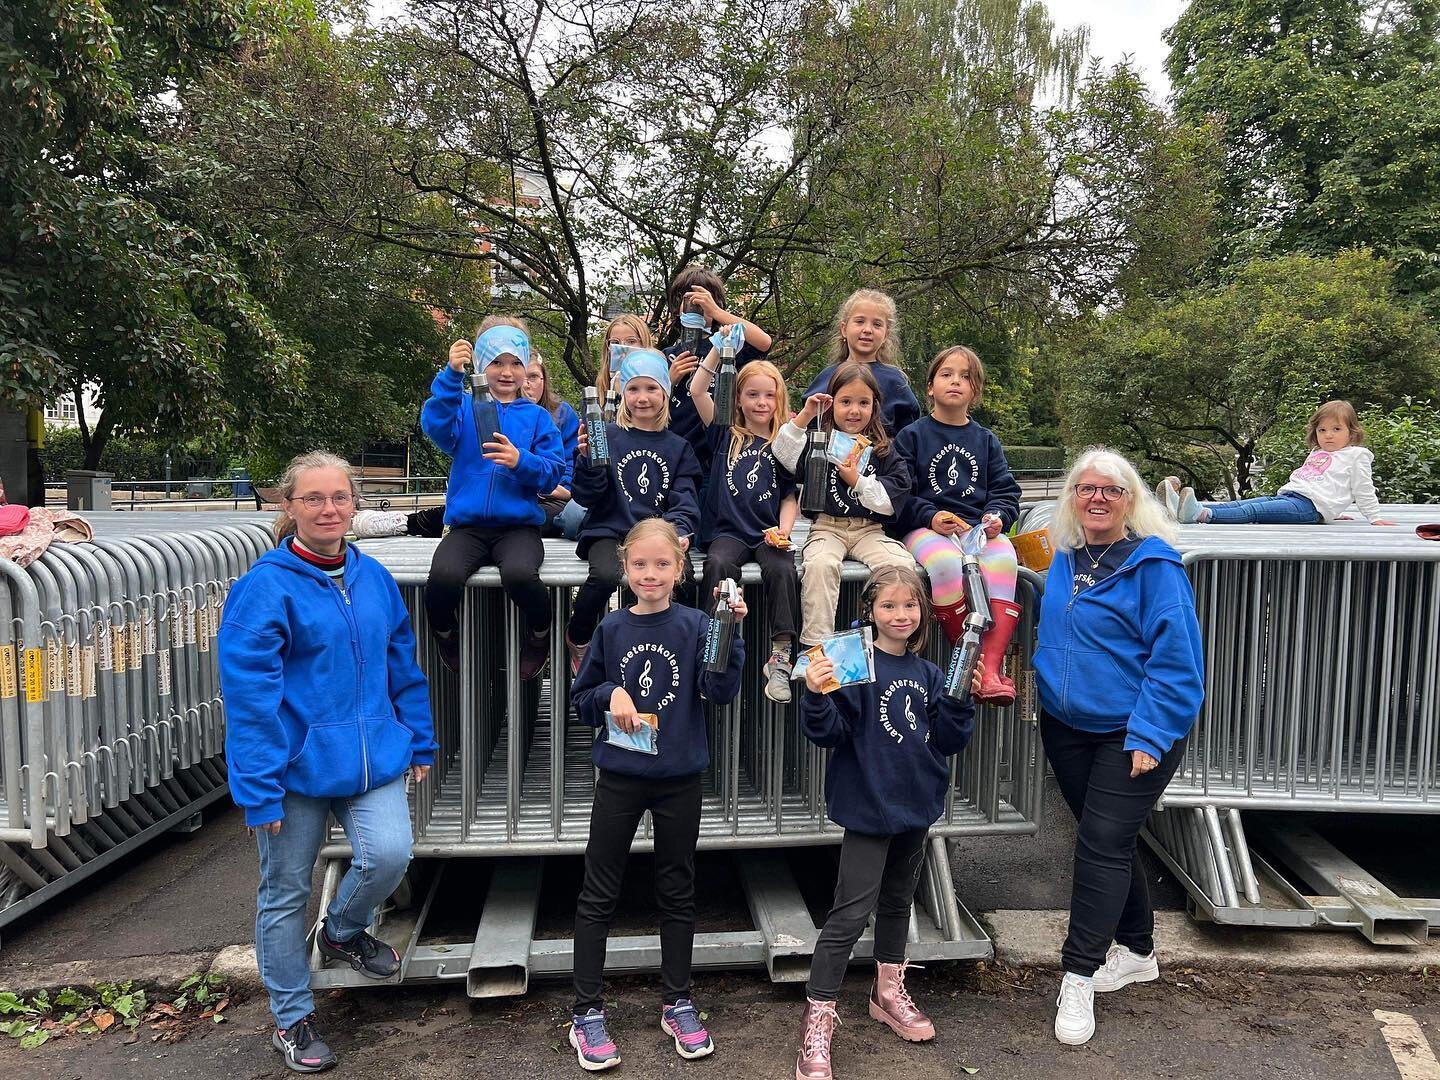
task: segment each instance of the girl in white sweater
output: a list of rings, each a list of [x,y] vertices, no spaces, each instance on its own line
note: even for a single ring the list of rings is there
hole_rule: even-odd
[[[1319,407],[1307,424],[1307,445],[1312,449],[1304,464],[1294,472],[1276,495],[1229,502],[1199,503],[1192,488],[1180,489],[1177,477],[1163,480],[1157,492],[1181,523],[1242,524],[1316,524],[1333,522],[1354,504],[1373,526],[1395,524],[1379,517],[1380,509],[1372,477],[1373,453],[1362,445],[1365,435],[1353,406],[1348,401],[1332,400]]]

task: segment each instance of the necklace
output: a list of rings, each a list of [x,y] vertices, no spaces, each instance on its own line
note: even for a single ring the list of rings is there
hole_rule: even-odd
[[[1092,571],[1099,568],[1101,562],[1110,549],[1120,538],[1115,539],[1117,540],[1112,540],[1100,554],[1098,557],[1092,554],[1089,544],[1084,544],[1084,549],[1087,557],[1090,561],[1090,567]]]

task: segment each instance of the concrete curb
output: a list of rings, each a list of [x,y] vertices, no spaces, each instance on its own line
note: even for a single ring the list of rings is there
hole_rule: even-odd
[[[1433,936],[1425,946],[1374,946],[1354,931],[1256,930],[1197,924],[1181,911],[1156,912],[1155,944],[1162,968],[1195,968],[1208,971],[1246,971],[1316,973],[1417,971],[1424,966],[1440,966],[1440,936]],[[996,960],[1014,967],[1058,968],[1069,912],[1000,910],[978,916],[995,942]]]
[[[251,945],[231,945],[220,950],[209,966],[209,973],[219,975],[233,989],[260,990],[262,986],[258,971],[255,946]]]
[[[173,989],[188,976],[208,970],[214,955],[213,951],[205,951],[43,964],[28,964],[0,970],[0,988],[18,993],[29,993],[43,990],[52,991],[67,987],[93,987],[100,983],[134,982],[138,985]]]

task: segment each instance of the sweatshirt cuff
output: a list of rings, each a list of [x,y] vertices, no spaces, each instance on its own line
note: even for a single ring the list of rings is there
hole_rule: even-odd
[[[412,753],[411,764],[414,766],[433,766],[435,759],[435,750],[426,750]]]
[[[1163,748],[1150,738],[1131,729],[1127,729],[1127,733],[1123,746],[1124,753],[1139,750],[1149,755],[1159,761],[1168,751],[1168,747]]]
[[[284,816],[282,801],[275,801],[261,804],[254,807],[245,807],[245,822],[248,827],[256,827],[283,820]]]

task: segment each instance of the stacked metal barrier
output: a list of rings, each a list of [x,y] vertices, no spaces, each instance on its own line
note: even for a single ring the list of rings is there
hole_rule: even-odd
[[[214,645],[223,602],[230,586],[271,543],[256,515],[134,515],[99,513],[87,515],[97,531],[94,543],[55,544],[25,569],[0,559],[0,816],[0,925],[7,923],[164,831],[196,822],[199,810],[227,792],[223,759],[224,723]]]
[[[414,620],[423,665],[430,679],[440,752],[430,776],[412,794],[416,857],[500,857],[484,906],[476,903],[476,941],[425,943],[425,917],[443,879],[443,867],[409,911],[393,913],[382,932],[403,955],[399,979],[465,978],[474,995],[521,992],[530,972],[561,973],[569,963],[568,942],[532,941],[542,857],[584,852],[595,780],[590,754],[594,731],[573,721],[563,629],[568,619],[570,589],[583,583],[588,567],[568,542],[548,541],[541,575],[551,594],[554,613],[549,677],[526,686],[516,679],[519,612],[505,599],[493,566],[472,577],[461,608],[461,676],[443,668],[432,647],[421,598],[436,542],[395,537],[361,544],[396,576]],[[711,768],[707,771],[699,847],[734,852],[757,928],[753,934],[700,935],[695,949],[697,965],[763,964],[777,978],[803,978],[817,932],[778,849],[838,843],[843,831],[825,818],[825,754],[802,738],[797,703],[779,706],[762,696],[758,666],[766,653],[764,603],[756,566],[749,565],[744,580],[752,616],[744,624],[748,672],[739,698],[727,707],[710,707]],[[989,939],[955,898],[945,838],[966,834],[1029,833],[1037,828],[1041,794],[1039,749],[1030,661],[1038,585],[1032,575],[1021,580],[1024,615],[1014,667],[1023,696],[1014,708],[983,711],[971,747],[957,759],[943,817],[934,827],[911,954],[916,958],[989,956]],[[643,966],[656,958],[654,938],[612,941],[612,967]],[[326,903],[351,852],[337,828],[323,853]],[[841,611],[855,610],[866,569],[855,562],[845,567]],[[325,967],[316,954],[314,985],[356,985],[355,973]],[[653,847],[647,815],[634,847],[642,852]],[[931,655],[942,660],[938,639]]]
[[[1206,700],[1180,767],[1147,829],[1146,839],[1188,888],[1195,913],[1217,922],[1284,927],[1352,926],[1377,943],[1411,943],[1440,925],[1440,901],[1402,899],[1303,821],[1257,811],[1440,814],[1440,544],[1417,539],[1414,525],[1440,521],[1440,506],[1386,506],[1384,516],[1400,524],[1382,528],[1360,521],[1328,527],[1202,526],[1182,529],[1180,545],[1194,588],[1205,646]]]

